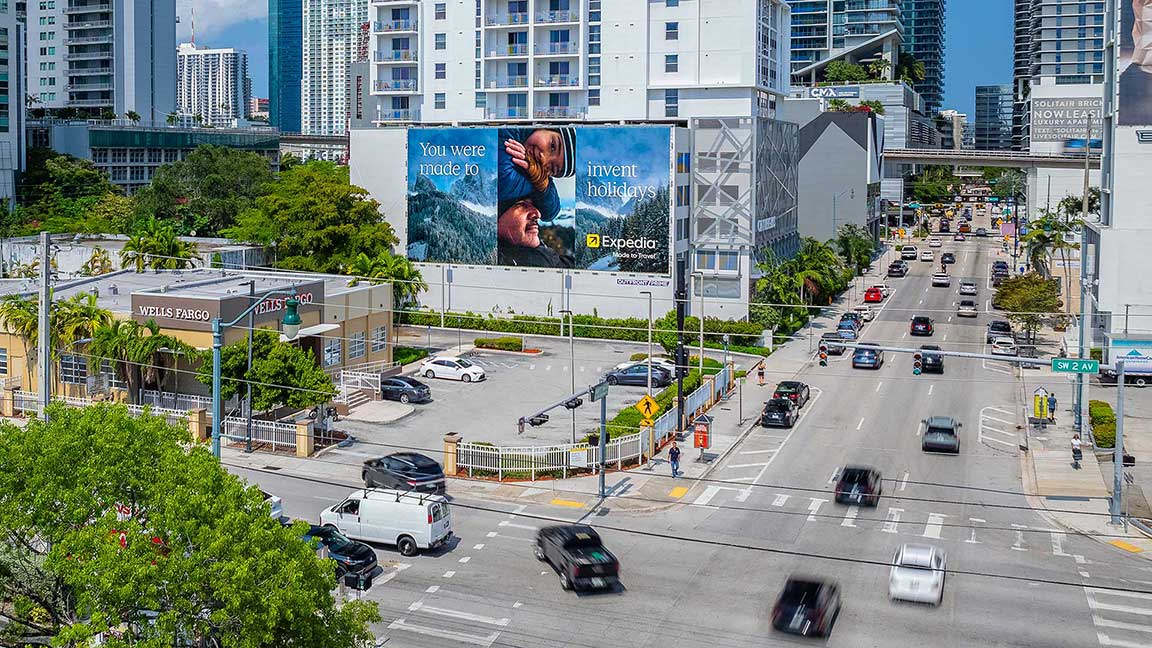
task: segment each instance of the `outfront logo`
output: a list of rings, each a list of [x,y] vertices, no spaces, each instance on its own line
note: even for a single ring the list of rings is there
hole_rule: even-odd
[[[1143,143],[1152,143],[1152,130],[1137,130],[1136,133],[1138,142]]]
[[[591,248],[599,248],[601,245],[601,234],[586,234],[586,247]]]

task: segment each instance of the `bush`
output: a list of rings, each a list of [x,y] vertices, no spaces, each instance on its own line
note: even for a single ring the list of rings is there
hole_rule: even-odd
[[[1094,424],[1101,423],[1115,423],[1115,417],[1112,405],[1104,401],[1096,400],[1089,400],[1089,414],[1090,422]]]
[[[1116,426],[1114,421],[1109,423],[1095,424],[1092,425],[1092,431],[1097,447],[1102,448],[1115,448],[1115,442]]]
[[[1090,358],[1102,362],[1103,360],[1102,347],[1091,347],[1090,350]]]
[[[1090,400],[1088,409],[1092,432],[1097,448],[1115,448],[1115,429],[1116,425],[1115,416],[1112,406],[1108,402],[1097,400]]]
[[[479,348],[483,348],[510,351],[523,351],[523,339],[515,337],[501,337],[497,338],[475,338],[474,345]]]
[[[398,365],[402,366],[425,358],[428,354],[428,350],[424,348],[409,347],[403,346],[396,346],[393,350],[393,359]]]
[[[610,439],[638,432],[643,417],[639,411],[629,405],[623,409],[607,422],[606,427]],[[675,382],[653,397],[660,407],[659,415],[662,415],[674,407],[676,401],[677,389]],[[699,387],[701,383],[701,377],[698,371],[692,370],[685,376],[683,389],[686,396]],[[598,434],[590,434],[587,441],[592,444],[598,443]]]

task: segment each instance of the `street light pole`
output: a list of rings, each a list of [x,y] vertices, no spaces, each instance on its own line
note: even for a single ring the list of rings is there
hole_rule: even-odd
[[[652,384],[651,374],[652,366],[652,331],[653,327],[652,312],[652,305],[653,293],[650,291],[642,291],[639,293],[648,297],[648,320],[647,343],[647,380],[646,393],[651,396]]]
[[[252,453],[252,380],[246,380],[246,444],[245,453]],[[246,378],[251,372],[252,364],[254,329],[254,312],[249,312],[248,320],[247,343],[247,363]],[[255,279],[240,284],[249,286],[249,304],[251,304],[254,296],[254,291]]]
[[[1089,209],[1091,134],[1091,115],[1087,120],[1082,202],[1081,209],[1081,228],[1079,258],[1080,272],[1080,295],[1078,333],[1078,357],[1084,358],[1086,354],[1086,341],[1087,329],[1086,322],[1087,310],[1086,306],[1088,296],[1086,279],[1088,274],[1087,255],[1087,229],[1086,225]],[[1074,431],[1082,432],[1082,423],[1085,382],[1083,373],[1077,373],[1074,409]],[[1069,297],[1071,294],[1071,286],[1069,286]]]
[[[1117,377],[1117,401],[1115,409],[1115,431],[1113,460],[1114,464],[1114,474],[1113,493],[1110,503],[1111,524],[1120,524],[1120,507],[1123,484],[1123,448],[1125,385],[1126,380],[1124,363],[1124,359],[1117,359],[1114,364]]]
[[[575,378],[574,355],[573,314],[571,310],[565,309],[559,311],[561,315],[568,314],[568,325],[570,354],[571,391],[575,394]],[[576,432],[575,409],[570,409],[571,419],[571,427],[572,443],[576,443]]]
[[[39,383],[40,399],[42,406],[42,416],[47,422],[47,407],[51,401],[51,332],[50,327],[51,291],[51,253],[50,234],[46,231],[40,233],[41,260],[41,274],[38,318]]]

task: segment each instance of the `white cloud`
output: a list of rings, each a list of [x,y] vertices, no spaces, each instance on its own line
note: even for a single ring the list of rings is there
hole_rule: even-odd
[[[211,45],[243,47],[241,44],[220,44],[208,42],[232,25],[250,20],[267,18],[267,0],[177,0],[177,10],[180,22],[177,26],[177,37],[180,42],[188,42],[191,37],[193,17],[191,8],[195,7],[195,21],[196,37],[198,41]]]

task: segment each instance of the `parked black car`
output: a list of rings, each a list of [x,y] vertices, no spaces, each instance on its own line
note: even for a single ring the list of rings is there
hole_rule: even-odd
[[[434,460],[424,455],[413,452],[400,452],[363,462],[362,477],[367,488],[383,488],[443,494],[446,489],[445,475],[441,466]]]
[[[319,546],[327,549],[328,557],[336,561],[336,574],[338,579],[343,578],[345,574],[370,574],[378,567],[378,559],[374,550],[367,544],[349,539],[333,527],[312,525],[303,537],[306,541],[314,539],[318,540]]]
[[[563,590],[608,589],[615,588],[619,581],[619,563],[613,554],[604,548],[597,532],[591,527],[584,525],[561,525],[541,528],[537,534],[534,554],[538,560],[548,562],[558,574],[561,586]]]
[[[841,607],[838,584],[817,579],[789,577],[773,609],[772,623],[775,630],[801,635],[828,636],[831,632]]]
[[[923,373],[944,373],[944,356],[938,353],[932,353],[932,351],[939,351],[942,349],[937,345],[922,345],[920,348],[922,352],[922,365],[921,369]]]
[[[946,264],[955,264],[956,262],[955,254],[952,252],[944,252],[941,257],[941,263]]]
[[[388,400],[396,400],[402,403],[423,403],[431,400],[431,390],[427,385],[413,378],[405,376],[396,376],[390,378],[386,378],[381,381],[381,398]]]
[[[647,368],[647,363],[642,363],[609,372],[605,376],[606,382],[610,385],[627,385],[644,386],[648,385]],[[655,365],[651,366],[651,381],[654,386],[664,387],[672,383],[672,374],[661,367]]]
[[[857,466],[846,466],[841,472],[835,491],[835,501],[839,503],[856,505],[877,506],[882,493],[882,480],[881,473],[873,468]]]
[[[761,415],[760,423],[762,427],[783,427],[790,428],[794,426],[799,416],[799,409],[791,399],[786,398],[773,398],[767,401]]]
[[[772,398],[787,398],[796,403],[797,407],[801,408],[807,403],[810,398],[810,388],[804,382],[789,380],[778,383],[774,391]]]

